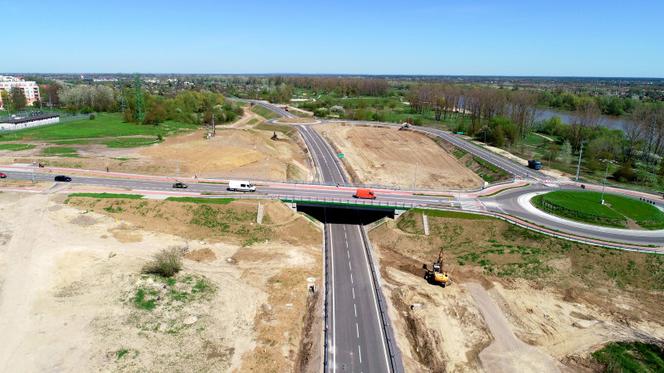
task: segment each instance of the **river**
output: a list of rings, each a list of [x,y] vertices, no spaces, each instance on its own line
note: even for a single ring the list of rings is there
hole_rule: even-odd
[[[535,120],[536,122],[540,121],[547,120],[557,115],[563,122],[568,124],[572,122],[573,118],[572,113],[553,109],[543,108],[537,108],[537,114]],[[613,116],[601,115],[601,120],[600,125],[611,129],[615,129],[624,130],[627,122],[631,120],[627,117],[617,117]]]

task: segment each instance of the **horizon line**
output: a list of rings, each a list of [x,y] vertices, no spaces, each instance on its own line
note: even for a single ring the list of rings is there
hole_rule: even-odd
[[[649,79],[660,80],[664,80],[664,76],[660,77],[650,76],[603,76],[581,75],[513,75],[509,74],[505,75],[497,74],[429,74],[401,73],[388,73],[384,74],[374,73],[308,73],[286,72],[265,72],[261,73],[255,72],[251,73],[247,72],[241,73],[215,72],[196,73],[194,72],[140,72],[135,72],[0,72],[0,75],[137,75],[203,75],[212,76],[216,75],[225,76],[345,76],[349,77],[356,76],[379,77],[443,77],[476,78],[519,78],[574,79],[634,79],[645,80]]]

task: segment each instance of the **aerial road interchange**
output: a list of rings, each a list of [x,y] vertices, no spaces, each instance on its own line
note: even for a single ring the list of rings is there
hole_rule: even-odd
[[[322,136],[306,124],[293,124],[297,129],[311,156],[318,175],[318,184],[297,184],[278,182],[258,182],[257,193],[240,197],[274,198],[301,204],[313,203],[346,204],[356,208],[380,208],[387,207],[400,210],[416,207],[446,209],[456,209],[498,217],[522,226],[559,237],[606,247],[652,252],[663,252],[664,231],[633,231],[624,229],[591,227],[586,225],[552,217],[527,208],[529,196],[557,189],[579,189],[577,184],[560,182],[447,132],[421,126],[413,129],[431,136],[439,137],[503,169],[514,177],[513,182],[476,191],[440,192],[422,193],[418,191],[375,189],[377,197],[375,201],[359,201],[352,198],[355,188],[334,151]],[[375,266],[370,245],[361,222],[353,220],[352,208],[341,215],[324,222],[326,275],[325,290],[325,366],[328,371],[357,371],[361,372],[404,371],[380,288],[380,279]],[[205,180],[186,180],[189,184],[187,191],[172,191],[173,177],[162,177],[95,172],[71,178],[73,183],[131,190],[148,194],[168,194],[185,195],[216,194],[212,198],[226,195],[226,185]],[[61,169],[29,166],[6,166],[1,168],[10,178],[40,181],[50,181]],[[251,101],[285,117],[293,117],[288,111],[262,101]],[[382,123],[357,122],[355,124],[389,126]],[[650,195],[624,191],[635,195],[656,198]],[[659,200],[654,203],[661,208],[663,202]],[[599,187],[588,185],[589,189]]]

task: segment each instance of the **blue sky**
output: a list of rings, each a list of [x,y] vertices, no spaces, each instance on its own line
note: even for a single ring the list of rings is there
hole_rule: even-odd
[[[400,1],[298,1],[234,1],[180,0],[32,1],[0,0],[0,14],[3,20],[0,72],[281,73],[418,74],[465,75],[520,75],[664,77],[664,1],[599,1],[595,0],[525,1],[476,0]]]

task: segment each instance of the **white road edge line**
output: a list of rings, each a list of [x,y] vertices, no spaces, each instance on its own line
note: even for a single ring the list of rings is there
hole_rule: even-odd
[[[326,225],[326,228],[329,233],[329,243],[328,245],[330,253],[330,262],[331,282],[330,280],[331,288],[331,297],[332,319],[332,371],[336,373],[336,335],[335,330],[336,326],[335,317],[335,306],[334,283],[334,256],[332,248],[333,246],[333,242],[332,233],[329,225]],[[324,249],[327,250],[327,248]]]
[[[367,273],[369,277],[370,283],[373,293],[372,299],[374,304],[376,314],[376,318],[381,335],[381,342],[384,352],[386,367],[388,367],[388,372],[390,367],[387,349],[385,342],[385,337],[380,318],[380,313],[378,309],[376,295],[376,290],[372,275],[368,258],[367,253],[368,248],[365,247],[364,240],[362,236],[363,232],[361,231],[362,227],[358,225],[357,228],[360,235],[360,241],[362,245],[365,258],[367,265],[366,264]]]

